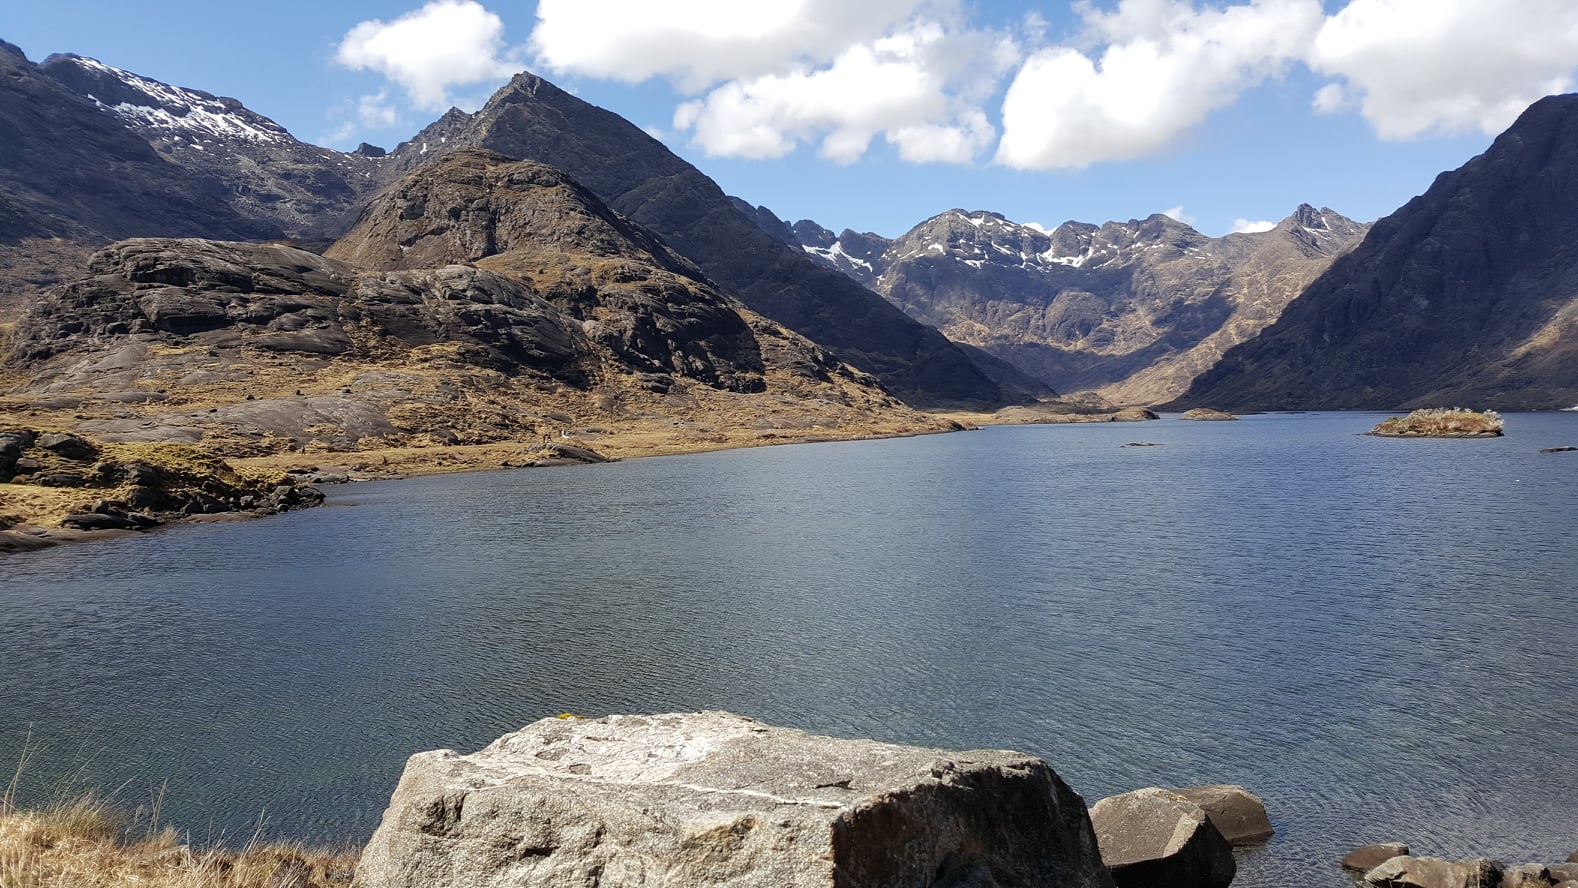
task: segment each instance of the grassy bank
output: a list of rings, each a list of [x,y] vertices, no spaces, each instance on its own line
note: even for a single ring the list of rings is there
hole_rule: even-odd
[[[333,888],[350,885],[358,852],[314,849],[292,845],[251,842],[238,850],[192,848],[177,829],[159,823],[157,813],[126,812],[109,801],[91,794],[32,808],[20,808],[0,799],[0,888]]]

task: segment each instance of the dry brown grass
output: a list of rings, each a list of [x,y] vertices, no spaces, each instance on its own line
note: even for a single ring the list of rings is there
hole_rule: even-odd
[[[157,816],[128,815],[106,799],[90,794],[28,810],[0,802],[0,888],[327,888],[350,885],[357,857],[356,851],[310,849],[294,845],[252,842],[240,849],[193,849],[175,828],[158,825]]]

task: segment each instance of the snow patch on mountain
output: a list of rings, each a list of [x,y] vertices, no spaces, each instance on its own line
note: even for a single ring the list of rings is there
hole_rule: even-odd
[[[89,73],[112,78],[124,87],[117,95],[101,97],[89,93],[90,98],[104,110],[116,116],[135,129],[157,131],[160,135],[212,139],[236,139],[264,143],[291,141],[292,137],[284,128],[267,118],[247,110],[236,100],[217,97],[208,93],[171,86],[88,58],[73,57],[72,61]]]

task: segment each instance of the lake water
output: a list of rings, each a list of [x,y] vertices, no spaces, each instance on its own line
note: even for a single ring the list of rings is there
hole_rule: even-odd
[[[1008,427],[934,437],[757,449],[565,469],[490,473],[338,487],[325,508],[244,523],[199,526],[0,558],[0,763],[9,769],[28,734],[45,749],[27,766],[25,793],[93,786],[145,804],[169,781],[163,815],[202,838],[246,839],[261,819],[272,837],[362,841],[372,831],[409,753],[442,746],[469,751],[544,715],[724,709],[811,731],[956,748],[1007,747],[1044,756],[1088,801],[1140,786],[1241,782],[1264,797],[1279,834],[1264,849],[1241,856],[1238,886],[1346,885],[1335,861],[1358,843],[1403,839],[1419,853],[1555,861],[1578,849],[1578,556],[1578,453],[1538,454],[1539,448],[1578,444],[1578,413],[1510,415],[1501,440],[1400,441],[1355,436],[1378,419],[1362,414],[1260,415],[1237,422]]]

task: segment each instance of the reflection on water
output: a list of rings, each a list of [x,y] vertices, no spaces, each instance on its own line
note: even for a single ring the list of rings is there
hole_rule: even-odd
[[[114,790],[135,805],[170,781],[165,815],[203,836],[247,837],[262,813],[272,835],[321,841],[369,835],[408,753],[433,747],[472,749],[545,714],[725,709],[814,731],[951,747],[1009,747],[1045,756],[1087,800],[1141,786],[1238,781],[1265,797],[1279,836],[1241,861],[1240,886],[1344,884],[1334,862],[1354,844],[1398,838],[1422,853],[1555,860],[1578,848],[1578,666],[1568,642],[1578,597],[1570,530],[1578,516],[1578,458],[1537,449],[1578,442],[1578,415],[1511,415],[1506,438],[1488,441],[1399,441],[1357,437],[1373,416],[1272,414],[1229,423],[1022,427],[926,438],[740,451],[581,468],[423,479],[336,489],[327,509],[8,557],[0,568],[0,763],[13,762],[28,731],[47,746],[30,790],[63,779]]]

